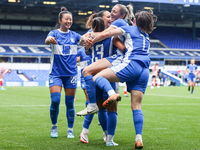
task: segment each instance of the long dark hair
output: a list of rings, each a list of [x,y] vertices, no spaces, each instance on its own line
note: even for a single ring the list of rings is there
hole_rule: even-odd
[[[157,20],[157,16],[153,14],[153,12],[151,9],[148,13],[148,11],[140,11],[135,14],[136,24],[138,28],[139,28],[141,32],[145,32],[149,34],[150,33],[155,29],[154,24],[154,22],[158,21]]]
[[[102,32],[105,28],[104,20],[100,17],[97,17],[93,19],[92,22],[92,26],[93,32]]]

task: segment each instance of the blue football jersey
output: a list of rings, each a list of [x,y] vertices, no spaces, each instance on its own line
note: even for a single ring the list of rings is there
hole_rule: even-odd
[[[117,28],[123,26],[129,26],[129,24],[123,19],[120,18],[118,19],[113,22],[112,22],[110,26],[113,27]]]
[[[55,37],[55,39],[57,42],[57,44],[51,44],[52,53],[51,56],[51,64],[49,74],[59,76],[75,76],[77,73],[76,61],[77,55],[77,45],[80,40],[81,36],[82,35],[78,34],[77,33],[70,30],[67,32],[63,32],[58,29],[56,30],[50,31],[48,35],[49,36]]]
[[[125,26],[118,28],[120,29],[124,32],[123,33],[122,35],[125,37],[125,41],[124,43],[127,49],[126,53],[125,54],[125,59],[134,60],[138,60],[143,62],[145,66],[146,67],[148,68],[150,63],[149,54],[150,42],[149,35],[147,33],[143,33],[139,30],[137,26]]]
[[[188,63],[187,68],[189,72],[189,76],[192,75],[194,75],[194,73],[197,69],[197,65],[196,64],[192,65],[193,64],[189,64]]]
[[[125,26],[129,26],[129,24],[123,19],[120,18],[118,19],[113,22],[112,22],[110,26],[113,27],[117,28],[120,27]],[[113,56],[114,54],[119,55],[124,55],[122,51],[121,51],[116,47],[114,45],[113,50]],[[120,42],[124,43],[125,37],[122,35],[118,36],[118,38],[122,41]]]
[[[78,58],[80,55],[80,63],[79,63],[81,68],[85,68],[87,66],[91,64],[91,59],[87,54],[86,56],[85,49],[86,48],[82,48],[78,50],[77,53]]]
[[[109,51],[113,51],[112,46],[113,46],[111,40],[111,38],[108,38],[104,40],[96,43],[89,49],[89,55],[91,59],[91,63],[95,62],[100,59],[110,56],[111,53],[113,53]]]

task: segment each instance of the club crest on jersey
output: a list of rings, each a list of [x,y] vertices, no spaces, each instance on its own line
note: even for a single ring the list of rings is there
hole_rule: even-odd
[[[71,42],[74,43],[75,43],[74,39],[72,38],[71,37]]]

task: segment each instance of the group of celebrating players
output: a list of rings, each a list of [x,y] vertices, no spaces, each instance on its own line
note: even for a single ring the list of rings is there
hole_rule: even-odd
[[[58,16],[58,20],[60,24],[60,28],[52,31],[51,30],[45,41],[46,45],[51,45],[52,52],[51,59],[51,63],[49,75],[49,86],[51,97],[50,116],[52,124],[51,135],[53,138],[58,137],[57,124],[57,119],[59,112],[59,108],[62,86],[64,87],[65,94],[66,114],[68,125],[68,129],[67,138],[74,138],[73,129],[75,115],[74,102],[75,93],[77,86],[76,82],[77,68],[77,60],[84,62],[82,72],[81,85],[85,92],[87,99],[85,109],[75,114],[79,116],[85,116],[82,131],[80,135],[80,141],[84,143],[89,143],[88,137],[89,127],[95,113],[98,113],[98,119],[104,133],[104,141],[106,142],[106,146],[117,146],[118,144],[113,141],[117,124],[117,106],[119,101],[121,101],[121,97],[119,94],[117,82],[126,82],[127,86],[127,90],[131,93],[131,106],[133,114],[133,120],[136,134],[135,139],[135,149],[143,148],[142,134],[143,126],[143,114],[141,109],[142,99],[146,89],[149,77],[149,64],[150,66],[149,52],[150,42],[148,34],[154,30],[154,23],[157,19],[157,18],[152,11],[139,11],[134,16],[132,5],[125,6],[121,4],[117,4],[112,8],[111,13],[107,11],[102,11],[98,13],[91,15],[88,20],[87,25],[90,29],[87,33],[82,36],[77,33],[70,30],[72,23],[72,15],[66,8],[62,7]],[[83,45],[85,47],[77,51],[77,44]],[[89,56],[86,55],[87,52]]]
[[[91,21],[91,29],[86,34],[82,36],[73,31],[69,30],[72,24],[72,15],[66,8],[62,8],[61,12],[59,13],[58,18],[60,24],[60,28],[49,33],[45,41],[46,44],[51,44],[52,51],[50,72],[49,79],[49,85],[51,96],[50,116],[52,124],[51,137],[58,137],[57,126],[57,119],[59,111],[59,107],[62,85],[64,86],[65,94],[65,102],[67,109],[66,115],[68,122],[68,138],[74,138],[73,131],[73,127],[75,115],[74,104],[74,99],[76,88],[76,77],[77,71],[76,67],[77,53],[77,43],[84,45],[85,49],[80,52],[78,51],[81,61],[85,60],[90,63],[88,66],[83,69],[83,73],[88,99],[88,103],[86,109],[77,113],[78,116],[85,116],[83,127],[80,137],[81,142],[88,143],[88,129],[93,117],[93,114],[98,113],[99,122],[104,132],[104,139],[106,143],[106,146],[114,146],[119,145],[113,141],[113,140],[117,123],[117,105],[121,98],[118,92],[115,82],[126,82],[128,91],[131,93],[131,106],[133,113],[133,117],[136,133],[135,144],[135,148],[142,148],[143,146],[142,138],[143,120],[143,114],[141,110],[141,104],[144,93],[146,89],[149,75],[149,68],[150,60],[148,55],[150,42],[148,34],[152,32],[154,28],[154,22],[157,18],[152,12],[142,11],[136,13],[134,17],[133,13],[133,9],[131,5],[125,6],[117,3],[112,9],[111,13],[107,11],[102,11],[96,14]],[[85,50],[89,53],[90,60],[88,61],[88,57],[84,54]]]

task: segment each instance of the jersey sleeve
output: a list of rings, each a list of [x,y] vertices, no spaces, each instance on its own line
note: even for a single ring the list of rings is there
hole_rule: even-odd
[[[126,28],[129,26],[122,26],[117,29],[119,29],[123,32],[122,36],[123,35],[128,32],[130,31]]]
[[[77,43],[80,42],[81,36],[80,34],[76,33],[76,37]]]
[[[195,70],[197,70],[198,66],[197,68],[197,64],[195,67]]]
[[[189,65],[187,65],[187,69],[189,69]]]
[[[123,26],[128,26],[128,23],[123,19],[118,19],[114,21],[110,26],[117,28]]]
[[[90,57],[86,55],[85,50],[86,49],[82,48],[78,50],[77,53],[78,58],[80,55],[80,61],[90,60]]]
[[[48,36],[55,37],[55,32],[54,31],[50,31],[48,35],[47,34],[47,38]]]

